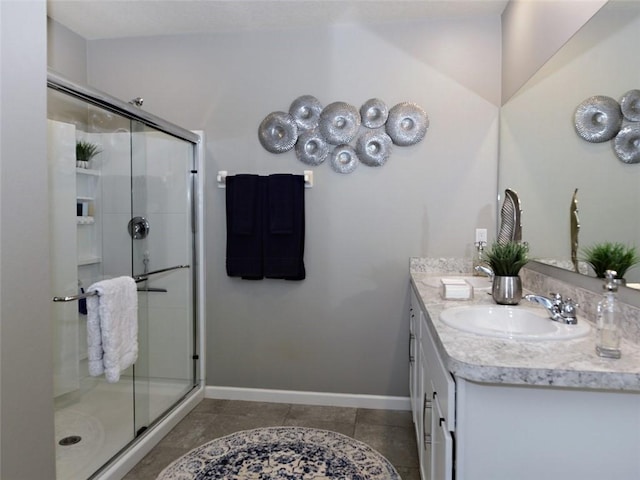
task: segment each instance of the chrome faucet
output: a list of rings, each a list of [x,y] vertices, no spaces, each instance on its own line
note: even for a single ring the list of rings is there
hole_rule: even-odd
[[[494,273],[492,269],[486,266],[482,265],[479,265],[474,267],[474,271],[480,272],[484,274],[488,277],[490,281],[493,281],[494,275]]]
[[[555,293],[551,293],[552,298],[548,298],[543,296],[529,294],[525,295],[525,299],[531,302],[540,304],[546,309],[549,314],[549,318],[560,323],[572,325],[577,324],[576,310],[579,305],[570,298],[563,299],[562,295]]]

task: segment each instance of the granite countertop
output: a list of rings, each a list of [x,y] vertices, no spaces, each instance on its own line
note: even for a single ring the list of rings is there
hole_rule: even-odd
[[[440,311],[450,307],[474,304],[494,304],[491,296],[482,291],[476,293],[474,299],[462,301],[443,300],[439,293],[438,278],[444,276],[450,277],[456,274],[437,275],[411,271],[411,282],[415,287],[422,305],[428,314],[426,321],[435,338],[435,342],[446,367],[454,375],[468,380],[485,383],[548,386],[590,389],[622,390],[640,392],[640,347],[636,344],[622,340],[622,359],[603,359],[595,353],[595,328],[585,337],[576,339],[555,341],[524,341],[486,337],[464,332],[448,326],[439,320]]]

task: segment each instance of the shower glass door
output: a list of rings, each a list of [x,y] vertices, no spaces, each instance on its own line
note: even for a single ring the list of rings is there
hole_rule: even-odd
[[[118,382],[109,384],[103,376],[89,376],[87,357],[87,314],[84,302],[75,298],[52,301],[52,319],[54,323],[54,377],[57,480],[83,479],[91,477],[183,398],[196,384],[195,358],[196,347],[194,235],[191,185],[194,168],[194,147],[192,143],[154,129],[124,115],[50,88],[48,88],[48,139],[52,284],[51,297],[73,297],[95,282],[121,276],[133,276],[138,286],[138,358],[135,364],[122,372]],[[76,166],[76,146],[79,141],[95,144],[100,152],[86,165]]]
[[[132,256],[132,276],[139,278],[140,342],[140,358],[135,367],[135,420],[136,432],[141,432],[185,395],[194,386],[194,364],[193,243],[192,210],[190,193],[194,156],[193,145],[137,122],[132,122],[132,188],[131,205],[132,219],[129,226]]]
[[[89,105],[84,101],[48,88],[48,141],[50,237],[51,245],[52,296],[75,296],[97,281],[131,274],[132,251],[121,221],[127,222],[130,215],[131,201],[125,199],[131,196],[131,160],[130,121],[123,116]],[[54,328],[54,391],[57,480],[88,478],[135,438],[133,401],[134,389],[133,367],[125,370],[117,383],[108,383],[103,376],[89,375],[88,361],[86,300],[80,299],[64,302],[52,302],[51,311]],[[95,145],[99,152],[88,164],[77,164],[77,142]]]

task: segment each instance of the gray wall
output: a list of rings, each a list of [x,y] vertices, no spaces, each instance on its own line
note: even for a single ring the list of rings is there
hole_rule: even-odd
[[[55,478],[53,418],[52,360],[48,248],[46,104],[46,5],[44,0],[20,1],[2,0],[0,5],[0,267],[0,477],[4,480],[30,480]]]
[[[90,84],[123,99],[144,96],[144,108],[184,127],[204,130],[207,138],[206,160],[207,336],[207,385],[386,395],[407,395],[407,315],[408,260],[410,256],[471,256],[475,227],[495,228],[498,108],[500,97],[500,17],[422,21],[366,27],[358,25],[229,34],[88,41],[88,76]],[[322,102],[345,101],[358,106],[374,96],[392,105],[402,101],[415,101],[429,113],[431,125],[423,142],[411,147],[396,147],[388,163],[380,169],[361,166],[351,175],[335,174],[326,163],[314,169],[316,186],[306,194],[307,233],[306,254],[307,279],[302,282],[267,280],[254,282],[228,278],[225,272],[224,190],[216,188],[215,178],[217,170],[252,173],[301,172],[306,168],[291,152],[275,156],[262,149],[257,138],[257,126],[268,112],[288,109],[292,100],[303,94],[313,94]]]
[[[87,85],[87,49],[85,39],[62,25],[48,18],[47,19],[47,60],[48,66],[56,72],[63,73],[66,78],[77,83]]]
[[[609,0],[581,0],[577,2],[562,0],[537,1],[523,0],[510,0],[502,16],[502,104],[506,103],[517,91],[565,42]]]
[[[96,43],[89,50],[96,57],[89,68],[91,83],[125,99],[144,94],[147,109],[188,127],[204,129],[209,137],[207,152],[209,216],[207,220],[209,295],[209,385],[285,386],[318,390],[405,394],[407,328],[404,318],[408,255],[458,255],[469,252],[474,226],[492,226],[495,190],[495,105],[499,103],[499,29],[491,18],[471,21],[428,22],[379,28],[374,32],[358,27],[302,33],[295,31],[209,37],[191,37]],[[54,478],[51,342],[46,210],[36,206],[46,204],[45,1],[0,1],[0,293],[0,478],[10,480]],[[432,125],[423,143],[405,150],[397,149],[390,162],[379,170],[361,169],[343,179],[325,165],[316,169],[317,185],[308,195],[308,225],[313,234],[308,243],[309,280],[296,285],[261,282],[252,286],[225,277],[223,195],[214,185],[215,170],[268,172],[302,170],[291,154],[272,156],[261,150],[254,135],[259,122],[270,110],[285,109],[294,97],[311,92],[327,103],[339,99],[357,104],[375,95],[391,103],[406,99],[418,102],[430,113]],[[390,350],[389,365],[381,366],[379,356]],[[116,46],[123,62],[108,50]],[[288,350],[292,360],[279,365]],[[321,361],[312,361],[316,351],[321,353]],[[65,74],[73,79],[75,68]],[[344,44],[349,32],[354,39]],[[24,168],[25,152],[30,160]]]

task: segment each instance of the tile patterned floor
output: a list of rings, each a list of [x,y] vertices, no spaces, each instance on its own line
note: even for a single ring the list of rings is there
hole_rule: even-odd
[[[387,458],[394,466],[403,480],[420,480],[415,437],[410,412],[336,407],[205,399],[188,415],[133,469],[122,480],[154,480],[167,465],[190,450],[211,440],[242,430],[272,426],[297,426],[333,430],[368,444]]]

